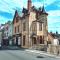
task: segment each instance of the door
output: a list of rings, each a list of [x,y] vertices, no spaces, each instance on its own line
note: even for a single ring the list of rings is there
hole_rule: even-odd
[[[18,45],[21,45],[21,37],[18,37]]]
[[[18,37],[16,37],[16,44],[18,47]]]
[[[23,37],[23,46],[25,46],[25,41],[26,37],[24,35]]]
[[[33,37],[32,42],[32,44],[36,44],[36,37]]]
[[[40,44],[42,44],[42,36],[40,36]]]

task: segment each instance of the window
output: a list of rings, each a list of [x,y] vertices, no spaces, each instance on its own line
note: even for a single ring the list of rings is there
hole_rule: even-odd
[[[25,42],[26,36],[23,36],[23,46],[25,46]]]
[[[40,44],[44,44],[44,36],[40,36],[39,38],[40,42]]]
[[[39,23],[39,31],[42,31],[42,23]]]
[[[36,30],[36,26],[34,24],[33,30],[35,31]]]
[[[15,34],[16,32],[16,26],[15,28]]]
[[[23,31],[27,30],[26,29],[26,25],[27,24],[23,23]]]
[[[7,35],[8,37],[8,33],[7,31]]]
[[[10,31],[11,33],[11,28]]]
[[[6,30],[8,30],[8,26],[7,25]]]
[[[33,23],[32,28],[33,31],[36,31],[36,25],[37,24]]]
[[[16,22],[20,21],[19,20],[19,17],[16,17]]]
[[[42,44],[42,36],[40,36],[40,44]]]
[[[18,33],[19,31],[19,25],[18,27]]]
[[[33,44],[36,44],[36,37],[33,37]]]

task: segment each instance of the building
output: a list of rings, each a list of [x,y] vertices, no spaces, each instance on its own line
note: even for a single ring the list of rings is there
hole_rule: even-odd
[[[2,46],[2,42],[4,41],[2,41],[4,34],[4,24],[1,24],[0,29],[0,48]]]
[[[49,44],[53,44],[53,40],[55,39],[55,35],[52,33],[48,33],[48,39],[47,43]]]
[[[60,44],[60,34],[56,33],[58,32],[54,33],[50,32],[52,33],[48,33],[48,42],[51,44],[53,44],[54,39],[58,39],[59,41],[59,46]]]
[[[10,40],[12,40],[13,30],[13,25],[11,21],[7,21],[9,22],[5,23],[4,28],[4,32],[3,41],[3,45],[4,45],[8,46],[11,42],[12,45],[12,41]]]
[[[47,26],[48,28],[47,20],[48,12],[47,14],[44,8],[44,6],[39,8],[40,9],[36,9],[35,6],[32,6],[32,1],[30,0],[28,0],[27,6],[27,10],[26,8],[23,8],[21,15],[17,9],[15,12],[15,13],[13,21],[13,25],[14,29],[13,27],[13,33],[14,41],[15,45],[19,45],[26,48],[31,47],[34,45],[41,44],[47,44],[48,36],[48,30]]]
[[[0,48],[1,46],[2,36],[2,32],[0,30]]]
[[[9,45],[12,45],[13,43],[13,38],[12,40],[13,36],[13,24],[10,20],[9,22],[9,26],[8,33]]]

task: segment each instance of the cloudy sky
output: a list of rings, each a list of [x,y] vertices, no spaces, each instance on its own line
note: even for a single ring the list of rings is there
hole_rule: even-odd
[[[54,32],[58,31],[60,34],[60,0],[43,0],[45,1],[41,0],[32,0],[33,4],[31,4],[37,7],[37,8],[43,5],[43,2],[45,7],[46,13],[47,11],[49,15],[48,16],[48,31],[53,31]],[[11,20],[12,22],[14,14],[16,9],[20,10],[21,11],[23,7],[27,7],[27,0],[0,0],[0,24],[3,23],[8,22],[6,21]]]

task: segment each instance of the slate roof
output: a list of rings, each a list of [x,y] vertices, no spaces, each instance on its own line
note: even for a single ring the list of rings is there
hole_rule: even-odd
[[[18,9],[15,11],[15,14],[13,20],[13,22],[16,15],[17,13],[18,15],[20,18],[20,19],[24,19],[26,17],[24,16],[29,16],[29,11],[25,8],[23,7],[22,11]],[[44,8],[44,6],[39,8],[38,10],[35,6],[32,6],[31,8],[31,12],[32,11],[36,12],[36,19],[38,19],[38,16],[42,14],[44,14],[48,15],[48,12],[47,14]]]

